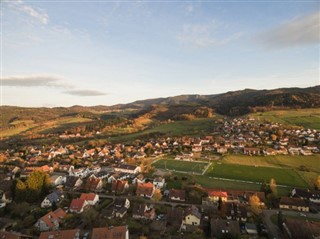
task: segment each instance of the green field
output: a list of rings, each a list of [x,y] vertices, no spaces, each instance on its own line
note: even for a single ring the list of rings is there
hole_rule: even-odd
[[[291,168],[299,170],[300,167],[303,166],[307,168],[311,172],[320,173],[320,155],[319,154],[315,155],[308,156],[296,155],[287,155],[265,156],[257,156],[233,155],[228,155],[223,158],[223,163],[230,164],[235,164],[251,166],[277,167]]]
[[[241,165],[231,164],[213,163],[210,167],[206,173],[206,177],[207,176],[232,179],[248,181],[257,182],[269,181],[272,177],[276,180],[277,184],[282,185],[301,187],[308,187],[309,185],[301,178],[297,172],[292,169],[284,168],[260,167]]]
[[[175,171],[180,171],[194,173],[202,173],[205,168],[207,167],[208,163],[204,162],[195,162],[185,161],[171,160],[161,159],[153,164],[154,167],[160,169],[165,169]]]
[[[151,134],[163,134],[167,136],[177,136],[177,137],[186,135],[191,136],[203,136],[208,134],[214,128],[216,118],[203,118],[190,121],[177,121],[165,124],[163,124],[135,133],[111,137],[107,140],[114,142],[130,142],[140,138],[147,137]]]
[[[167,182],[167,188],[171,189],[172,188],[176,188],[180,189],[184,184],[188,184],[192,181],[194,181],[198,184],[206,188],[226,190],[241,190],[260,191],[261,187],[261,185],[259,184],[242,182],[222,180],[223,179],[214,179],[209,177],[205,175],[193,175],[174,172],[172,176],[172,177],[176,176],[179,178],[176,180],[172,180]],[[277,188],[278,194],[278,196],[281,196],[288,195],[291,188],[289,187],[279,187]],[[181,177],[185,177],[189,180],[183,181]]]
[[[248,116],[255,118],[259,120],[267,120],[272,122],[276,122],[284,124],[291,125],[302,126],[306,128],[310,128],[320,130],[320,109],[318,108],[313,108],[312,109],[308,109],[286,110],[278,110],[266,112],[260,112],[251,114]]]

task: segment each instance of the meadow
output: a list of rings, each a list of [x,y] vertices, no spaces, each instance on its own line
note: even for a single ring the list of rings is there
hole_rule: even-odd
[[[160,169],[165,169],[175,171],[180,171],[194,173],[202,173],[205,168],[207,167],[208,163],[204,162],[184,161],[173,160],[161,159],[154,163],[153,164],[154,167]]]
[[[298,155],[286,155],[264,156],[257,156],[233,155],[228,155],[223,158],[223,163],[228,164],[234,164],[252,166],[273,167],[290,168],[299,170],[303,166],[311,172],[320,173],[320,154],[308,156]]]
[[[231,164],[217,163],[213,163],[207,171],[205,175],[210,177],[214,177],[231,179],[248,181],[257,182],[262,182],[264,181],[269,182],[271,178],[275,179],[278,185],[282,185],[300,187],[307,187],[309,186],[306,181],[304,181],[296,171],[292,169],[286,168],[276,168],[270,167],[252,166]]]
[[[310,108],[312,109],[308,109],[286,110],[279,110],[264,112],[260,112],[251,114],[248,116],[255,118],[259,120],[267,120],[271,122],[275,122],[284,124],[289,125],[301,126],[307,128],[315,129],[320,130],[320,109],[318,108]]]

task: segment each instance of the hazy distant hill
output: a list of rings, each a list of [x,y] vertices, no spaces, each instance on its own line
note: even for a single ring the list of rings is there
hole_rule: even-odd
[[[184,119],[188,117],[206,117],[215,112],[222,115],[231,116],[243,115],[251,112],[264,111],[281,108],[316,108],[320,107],[320,86],[305,88],[285,88],[270,90],[256,90],[248,89],[212,95],[183,95],[165,98],[150,99],[137,101],[127,104],[120,104],[112,106],[97,106],[87,107],[81,106],[46,108],[29,108],[10,106],[1,106],[1,127],[12,125],[12,123],[27,120],[31,120],[36,123],[66,117],[72,117],[87,118],[95,120],[120,117],[117,115],[113,115],[112,111],[121,111],[121,118],[125,117],[129,119],[146,118],[159,120],[176,119],[174,120]]]

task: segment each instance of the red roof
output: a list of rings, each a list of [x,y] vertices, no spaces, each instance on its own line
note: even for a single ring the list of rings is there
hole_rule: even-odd
[[[151,197],[154,189],[154,187],[153,183],[149,182],[147,183],[138,183],[138,187],[136,193],[138,195],[146,195]]]
[[[227,195],[227,192],[221,191],[208,191],[208,196],[211,197],[222,197],[220,198],[224,197],[227,197],[228,193]]]
[[[83,207],[86,200],[79,198],[75,199],[73,199],[70,205],[70,210],[77,211],[81,211],[81,210]]]
[[[82,193],[80,197],[80,199],[83,199],[89,201],[93,201],[95,199],[96,195],[95,193]]]

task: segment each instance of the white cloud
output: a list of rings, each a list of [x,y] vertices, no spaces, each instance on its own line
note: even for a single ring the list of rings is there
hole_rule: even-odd
[[[296,18],[290,21],[279,26],[269,30],[259,35],[258,39],[261,43],[267,47],[274,48],[290,47],[293,46],[305,45],[320,44],[320,12],[313,12],[313,13],[306,15],[302,17]]]
[[[94,90],[71,90],[69,91],[65,91],[62,93],[78,96],[99,96],[106,95],[106,93],[100,91]]]
[[[185,25],[182,27],[182,31],[177,35],[177,39],[181,42],[186,44],[200,48],[208,47],[213,46],[219,46],[224,45],[230,42],[239,38],[242,34],[241,32],[235,33],[227,37],[218,37],[217,30],[218,26],[213,22],[212,24],[189,24]]]
[[[49,19],[49,17],[45,10],[37,8],[31,7],[31,6],[24,3],[23,1],[20,0],[16,1],[7,1],[18,10],[25,13],[26,14],[39,22],[43,24],[47,24]]]
[[[1,78],[1,82],[2,86],[6,86],[27,87],[34,87],[38,86],[45,87],[53,87],[68,88],[72,87],[71,85],[66,82],[65,81],[62,77],[46,75],[22,75],[18,76],[5,76]]]

